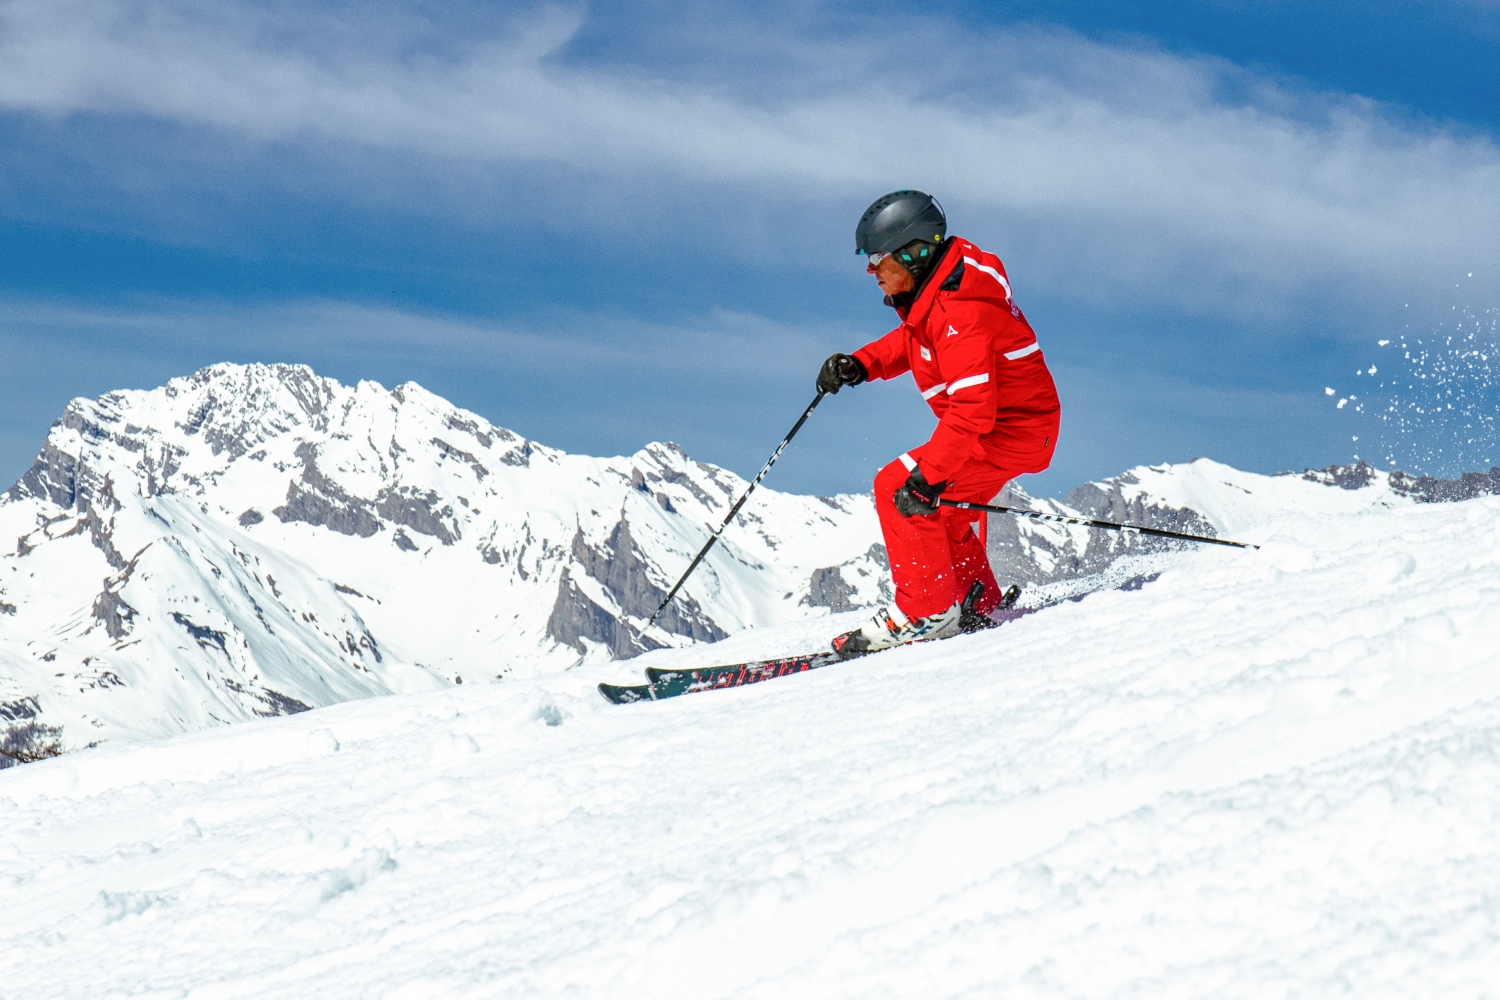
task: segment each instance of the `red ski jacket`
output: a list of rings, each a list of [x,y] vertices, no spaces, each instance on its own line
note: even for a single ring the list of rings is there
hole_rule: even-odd
[[[1049,465],[1056,443],[1061,405],[1034,332],[1012,298],[1010,284],[1001,259],[960,238],[949,237],[942,256],[908,308],[896,307],[903,323],[879,339],[854,352],[872,379],[892,379],[910,370],[921,393],[940,421],[919,459],[923,475],[931,483],[951,481],[963,465],[976,460],[1016,473],[1041,471]],[[914,466],[909,456],[901,456],[909,469]]]

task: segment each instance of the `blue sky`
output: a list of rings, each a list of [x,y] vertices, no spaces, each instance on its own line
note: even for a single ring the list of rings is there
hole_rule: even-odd
[[[69,397],[153,385],[216,361],[300,361],[341,380],[415,381],[501,424],[566,450],[611,454],[674,439],[697,457],[752,474],[810,396],[817,363],[883,333],[893,321],[852,251],[853,224],[867,203],[891,188],[919,187],[939,195],[956,231],[1003,257],[1064,398],[1064,429],[1053,469],[1022,484],[1049,494],[1131,466],[1207,455],[1257,472],[1329,464],[1358,454],[1440,474],[1483,464],[1492,442],[1436,449],[1335,399],[1383,400],[1365,369],[1400,370],[1402,337],[1430,336],[1461,313],[1490,325],[1500,296],[1500,3],[1490,0],[1394,3],[1111,2],[493,4],[0,0],[0,480],[19,476]],[[878,465],[925,438],[931,420],[908,382],[848,391],[824,404],[771,482],[804,491],[864,490]],[[1496,393],[1470,384],[1466,404],[1493,415]],[[1421,435],[1459,433],[1429,420]]]

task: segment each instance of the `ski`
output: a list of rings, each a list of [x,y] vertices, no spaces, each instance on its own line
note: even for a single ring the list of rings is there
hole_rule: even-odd
[[[742,686],[823,667],[847,659],[827,651],[822,651],[777,659],[700,668],[666,669],[651,667],[645,668],[650,696],[657,699],[674,697],[685,694]]]
[[[649,685],[617,685],[606,683],[601,683],[597,686],[604,698],[613,704],[628,704],[640,701],[652,699],[651,689]]]
[[[739,686],[810,670],[846,659],[827,651],[777,659],[708,667],[676,669],[647,668],[645,672],[650,683],[643,685],[620,685],[600,683],[598,687],[603,697],[614,704],[628,704],[641,701],[675,697],[684,694]]]
[[[852,655],[822,651],[774,659],[707,667],[671,669],[649,667],[644,670],[649,683],[645,685],[629,685],[599,684],[600,693],[613,704],[628,704],[646,700],[656,700],[705,691],[737,687],[798,673],[853,659]],[[1020,587],[1012,585],[1004,594],[996,613],[1011,613],[1020,595]]]

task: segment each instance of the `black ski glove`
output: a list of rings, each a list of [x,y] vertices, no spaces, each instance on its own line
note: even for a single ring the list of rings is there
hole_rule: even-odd
[[[864,365],[854,356],[837,353],[830,356],[822,365],[817,380],[817,387],[820,393],[836,394],[843,385],[856,385],[868,380],[868,373]]]
[[[938,498],[949,483],[928,484],[919,468],[912,470],[907,481],[893,496],[893,502],[898,512],[903,516],[931,516],[939,513]]]

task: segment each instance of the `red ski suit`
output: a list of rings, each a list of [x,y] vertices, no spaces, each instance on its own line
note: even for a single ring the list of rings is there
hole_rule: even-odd
[[[924,617],[950,608],[977,579],[987,586],[978,610],[989,612],[1001,596],[986,555],[981,513],[943,508],[938,515],[903,517],[894,509],[893,496],[918,466],[929,483],[948,483],[942,498],[987,503],[1016,475],[1042,471],[1050,464],[1057,440],[1061,405],[1034,332],[1014,301],[1001,259],[953,236],[909,308],[896,307],[903,321],[895,330],[854,352],[872,379],[891,379],[909,371],[940,422],[928,442],[882,468],[874,480],[874,495],[896,589],[896,604],[909,618]]]

